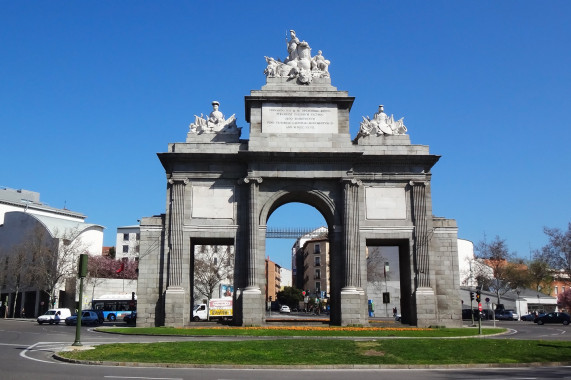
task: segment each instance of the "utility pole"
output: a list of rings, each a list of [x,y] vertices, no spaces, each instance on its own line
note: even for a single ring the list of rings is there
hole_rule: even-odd
[[[81,327],[82,304],[83,298],[83,282],[84,276],[85,278],[87,274],[88,262],[88,254],[80,254],[78,268],[78,275],[80,279],[79,300],[78,305],[78,309],[76,323],[76,329],[75,340],[72,346],[82,346],[81,341],[80,343]]]

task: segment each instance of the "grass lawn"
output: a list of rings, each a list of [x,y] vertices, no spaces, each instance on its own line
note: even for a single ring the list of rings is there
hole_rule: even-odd
[[[219,342],[205,341],[138,344],[114,344],[98,346],[92,350],[59,353],[64,357],[83,360],[158,363],[265,365],[310,365],[357,364],[441,364],[511,363],[569,361],[571,357],[571,342],[557,341],[533,341],[480,339],[468,338],[466,339],[388,339],[364,341],[342,340],[314,340],[310,339]]]
[[[351,337],[415,337],[419,338],[438,337],[462,337],[478,335],[478,328],[438,328],[434,329],[399,327],[331,327],[303,326],[269,326],[265,327],[215,327],[173,328],[164,327],[148,328],[100,328],[96,330],[123,334],[148,335],[171,335],[194,336],[288,336]],[[486,328],[482,330],[483,335],[497,334],[506,330],[501,328]]]

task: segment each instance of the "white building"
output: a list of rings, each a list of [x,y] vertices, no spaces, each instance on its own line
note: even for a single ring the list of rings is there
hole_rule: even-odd
[[[8,303],[7,316],[22,316],[24,309],[26,317],[34,317],[52,306],[75,308],[75,274],[79,254],[84,253],[100,255],[102,250],[104,226],[85,223],[86,215],[65,209],[57,209],[40,202],[39,193],[30,191],[0,188],[0,258],[1,298],[4,307]],[[30,274],[30,267],[26,267],[50,257],[49,252],[57,251],[57,259],[49,261],[54,267],[49,266],[45,268],[62,275],[50,293],[39,285],[37,277],[30,276],[25,280],[20,280]],[[43,250],[36,250],[29,248],[36,240]],[[15,260],[19,260],[23,256],[25,265],[16,265]],[[14,270],[19,271],[14,277]],[[36,256],[40,252],[41,257]]]
[[[292,270],[291,270],[284,268],[280,268],[281,287],[282,291],[284,287],[292,287]]]
[[[472,241],[461,239],[457,239],[458,249],[458,257],[460,280],[460,285],[465,286],[471,287],[475,287],[477,283],[475,278],[474,273],[475,268],[473,268],[474,262],[474,245]]]
[[[140,228],[137,224],[132,226],[125,226],[117,228],[116,248],[116,259],[127,259],[131,261],[139,259],[140,235]]]

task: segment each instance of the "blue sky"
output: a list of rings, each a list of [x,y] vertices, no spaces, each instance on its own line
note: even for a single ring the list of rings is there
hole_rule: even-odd
[[[210,101],[218,99],[226,116],[235,113],[246,139],[249,125],[244,120],[244,96],[264,85],[265,56],[285,58],[285,31],[292,29],[330,61],[331,84],[355,97],[350,119],[352,136],[356,135],[362,115],[373,115],[380,103],[387,113],[404,118],[413,144],[430,145],[430,153],[443,156],[433,169],[432,191],[434,215],[457,219],[460,238],[476,241],[499,234],[522,258],[546,242],[542,226],[565,228],[570,220],[571,63],[571,1],[310,1],[300,4],[253,1],[246,2],[136,1],[0,1],[0,124],[1,186],[39,191],[43,202],[86,214],[89,222],[105,225],[105,245],[115,245],[115,227],[136,224],[139,218],[165,212],[165,173],[155,153],[164,152],[169,142],[183,142],[194,114],[211,112]],[[318,214],[284,206],[269,219],[269,226],[318,226],[324,223]],[[290,240],[269,244],[268,255],[287,268]]]

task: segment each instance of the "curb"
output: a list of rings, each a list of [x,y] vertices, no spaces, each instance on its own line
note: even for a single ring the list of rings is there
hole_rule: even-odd
[[[404,369],[446,369],[487,368],[512,368],[553,367],[570,366],[571,362],[544,362],[516,363],[462,364],[436,365],[361,365],[357,364],[339,365],[246,365],[212,364],[161,363],[116,362],[108,361],[93,361],[70,359],[54,354],[53,358],[59,361],[75,364],[111,366],[148,368],[146,367],[171,368],[205,368],[228,369]]]

